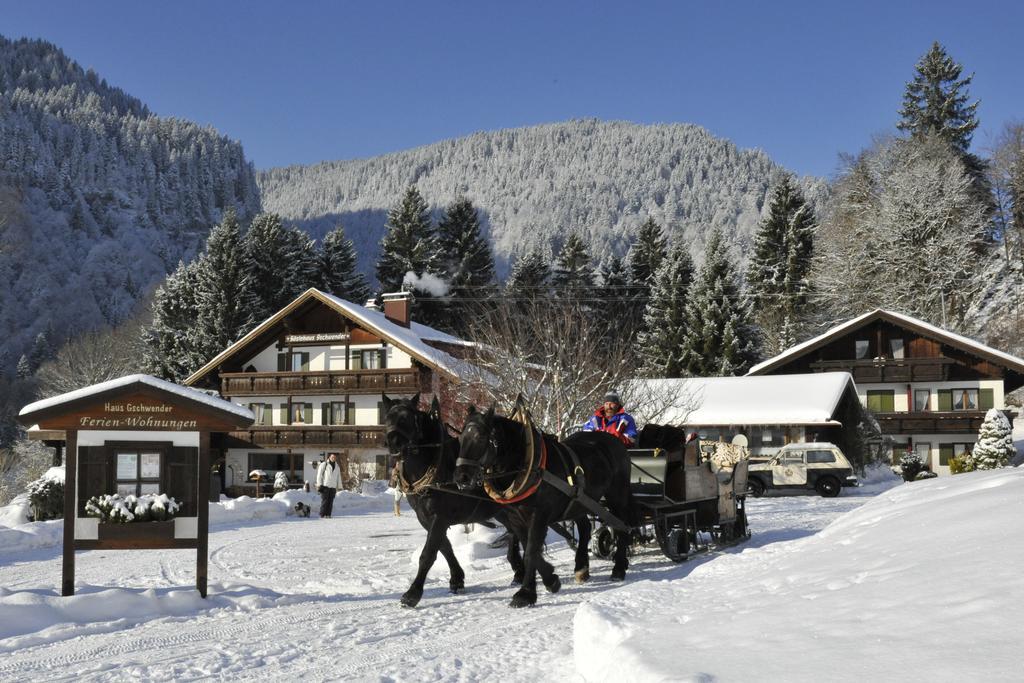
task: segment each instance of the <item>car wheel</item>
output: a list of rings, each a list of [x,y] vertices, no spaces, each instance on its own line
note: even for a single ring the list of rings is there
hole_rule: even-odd
[[[841,487],[839,481],[832,477],[825,477],[818,480],[815,486],[816,491],[823,497],[834,497],[838,496]]]
[[[750,495],[756,498],[764,495],[765,491],[765,486],[758,478],[750,478],[748,481],[748,486],[750,493]]]

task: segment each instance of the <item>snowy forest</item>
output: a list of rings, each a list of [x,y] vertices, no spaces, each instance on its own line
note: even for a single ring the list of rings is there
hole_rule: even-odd
[[[179,381],[309,286],[316,286],[355,302],[406,286],[415,293],[414,320],[467,337],[487,333],[468,324],[485,310],[537,316],[539,304],[573,311],[604,346],[615,344],[633,376],[740,375],[756,362],[874,306],[892,308],[1021,355],[1024,346],[1024,123],[1009,121],[985,147],[971,144],[981,113],[970,93],[971,76],[936,42],[908,72],[904,93],[893,92],[893,129],[842,157],[842,167],[832,180],[794,177],[758,151],[743,151],[691,124],[644,126],[588,120],[477,134],[379,158],[267,170],[256,178],[239,145],[187,122],[160,118],[43,42],[3,41],[3,90],[0,145],[4,291],[0,322],[8,336],[1,446],[17,439],[12,417],[27,400],[141,370]],[[94,330],[66,340],[69,329]]]

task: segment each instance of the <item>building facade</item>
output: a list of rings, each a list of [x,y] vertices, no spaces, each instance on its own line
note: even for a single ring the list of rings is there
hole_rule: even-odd
[[[861,403],[876,417],[894,462],[906,451],[917,452],[934,473],[949,474],[949,459],[972,449],[986,411],[992,408],[1004,410],[1012,423],[1015,414],[1006,410],[1005,395],[1024,385],[1024,360],[908,316],[878,308],[842,324],[751,368],[749,376],[803,373],[819,373],[841,370],[853,374]]]
[[[373,476],[384,479],[389,463],[383,428],[382,393],[392,398],[409,397],[417,393],[439,395],[450,411],[462,361],[438,347],[455,349],[468,343],[410,320],[409,295],[385,295],[383,312],[346,301],[312,288],[221,353],[183,382],[189,386],[216,390],[224,398],[251,409],[256,419],[249,429],[228,434],[214,446],[220,455],[223,490],[230,495],[254,494],[257,484],[249,475],[258,470],[267,473],[265,486],[272,485],[277,472],[284,472],[291,486],[315,483],[316,467],[327,455],[334,452],[350,476]]]
[[[848,372],[827,372],[813,375],[790,375],[637,380],[628,385],[629,394],[638,397],[638,402],[663,407],[657,415],[639,417],[651,422],[684,426],[686,430],[698,433],[701,439],[730,441],[736,435],[746,436],[752,456],[770,456],[786,444],[805,442],[833,442],[852,458],[858,445],[850,438],[862,416],[856,385]]]

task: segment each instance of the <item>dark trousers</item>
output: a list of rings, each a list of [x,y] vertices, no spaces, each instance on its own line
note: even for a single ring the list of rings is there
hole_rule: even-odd
[[[322,487],[320,493],[322,500],[320,508],[320,517],[331,517],[333,508],[333,504],[336,493],[336,489],[328,487]]]

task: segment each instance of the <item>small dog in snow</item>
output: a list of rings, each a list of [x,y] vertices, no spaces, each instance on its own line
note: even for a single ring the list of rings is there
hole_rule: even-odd
[[[295,508],[296,515],[307,518],[310,517],[311,509],[309,505],[300,501],[296,503]]]

